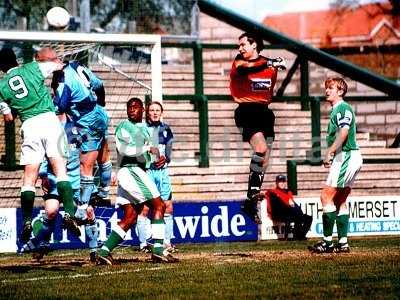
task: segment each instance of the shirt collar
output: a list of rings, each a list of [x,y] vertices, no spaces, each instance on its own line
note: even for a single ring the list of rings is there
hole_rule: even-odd
[[[345,101],[343,100],[338,101],[335,105],[333,105],[332,109],[336,108],[338,106],[343,102]]]

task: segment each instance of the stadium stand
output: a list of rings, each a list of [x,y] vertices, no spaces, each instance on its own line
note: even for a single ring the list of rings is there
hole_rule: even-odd
[[[173,159],[170,169],[173,184],[174,198],[178,201],[192,200],[243,199],[247,188],[248,160],[250,156],[250,148],[242,141],[233,119],[234,103],[227,101],[209,101],[209,140],[210,168],[198,168],[199,144],[199,127],[198,114],[189,100],[164,101],[165,111],[165,120],[173,129],[175,136]],[[276,139],[270,165],[265,176],[264,187],[271,187],[277,174],[286,173],[286,159],[305,159],[306,153],[311,147],[311,115],[309,111],[301,111],[300,103],[272,103],[273,109],[276,113]],[[400,193],[400,164],[366,164],[363,168],[354,187],[352,195],[389,194]],[[125,101],[130,95],[126,95],[127,88],[131,83],[127,80],[121,80],[116,84],[114,75],[104,66],[92,66],[93,71],[104,81],[107,95],[107,107],[112,119],[110,133],[114,133],[115,125],[125,117]],[[193,67],[189,65],[163,65],[163,94],[194,94],[194,82]],[[323,167],[313,166],[298,166],[298,196],[317,196],[326,177],[326,171]],[[1,200],[0,207],[19,207],[19,194],[22,171],[7,172],[0,171]],[[372,139],[368,132],[360,132],[357,136],[364,158],[380,158],[399,157],[400,149],[386,148],[387,141]],[[204,80],[205,94],[228,94],[229,76],[209,67],[204,67]],[[322,108],[321,130],[325,132],[327,124],[327,110]],[[4,142],[4,123],[0,120],[0,139]],[[0,144],[0,154],[4,154],[4,143]],[[17,153],[19,150],[20,139],[17,133]],[[117,156],[113,147],[113,161]],[[133,69],[125,68],[124,71],[128,73]],[[115,194],[115,189],[112,189],[111,199]],[[37,201],[35,205],[41,205],[41,201]],[[113,136],[109,143],[113,144]],[[314,78],[315,81],[323,79]]]

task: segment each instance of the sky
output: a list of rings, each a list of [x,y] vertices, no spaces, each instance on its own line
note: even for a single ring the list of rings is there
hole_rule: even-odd
[[[287,12],[294,12],[329,9],[329,5],[332,0],[213,0],[213,2],[227,8],[251,18],[254,18],[255,21],[262,21],[267,15],[276,14],[281,14]],[[360,0],[359,3],[377,2],[381,2],[384,0]]]

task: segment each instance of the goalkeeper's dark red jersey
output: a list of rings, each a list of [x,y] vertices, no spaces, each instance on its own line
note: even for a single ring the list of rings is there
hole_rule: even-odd
[[[277,76],[277,70],[269,64],[267,58],[260,56],[256,59],[247,61],[243,59],[240,53],[234,60],[230,74],[230,88],[231,94],[235,102],[240,103],[256,103],[269,104],[271,101],[273,93],[273,89],[275,85]]]

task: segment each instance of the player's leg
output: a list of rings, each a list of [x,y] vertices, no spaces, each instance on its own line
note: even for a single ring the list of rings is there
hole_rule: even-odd
[[[347,237],[349,224],[349,212],[347,200],[348,196],[351,191],[351,187],[354,183],[355,179],[361,168],[362,164],[362,158],[360,150],[352,150],[344,153],[343,158],[343,162],[338,178],[338,187],[339,193],[335,199],[335,203],[337,207],[338,211],[336,219],[337,228],[338,232],[338,245],[335,249],[339,252],[349,252],[350,250],[348,243]]]
[[[160,196],[157,197],[148,202],[151,206],[153,214],[152,213],[151,227],[152,237],[154,243],[152,249],[152,257],[156,259],[160,258],[161,262],[164,254],[164,249],[165,227],[164,217],[165,209],[165,204],[162,200]]]
[[[77,207],[75,214],[75,218],[78,224],[85,226],[85,230],[86,238],[89,249],[89,256],[91,261],[93,262],[96,260],[98,245],[98,226],[96,218],[94,211],[94,207],[89,203],[83,203],[80,198],[80,189],[75,189],[74,192],[74,201]]]
[[[101,264],[106,264],[113,265],[113,260],[111,254],[112,251],[123,241],[125,237],[127,232],[130,228],[136,221],[137,213],[134,207],[130,202],[125,204],[121,205],[123,212],[123,217],[112,230],[109,236],[99,251],[98,259]]]
[[[255,195],[259,194],[261,190],[261,186],[263,182],[264,174],[264,161],[269,150],[263,132],[257,132],[253,134],[249,142],[254,152],[250,164],[250,168],[248,187],[247,198],[252,199]]]
[[[152,258],[153,262],[164,262],[171,263],[179,261],[178,259],[171,255],[168,251],[164,249],[165,229],[164,215],[165,213],[165,204],[160,197],[155,197],[151,202],[153,214],[152,222],[151,227],[152,225],[152,235],[154,244],[153,245],[152,254]]]
[[[124,167],[119,170],[117,175],[118,185],[116,203],[116,207],[122,207],[124,214],[123,218],[113,229],[107,240],[100,250],[98,258],[100,263],[112,264],[111,251],[122,241],[126,234],[126,231],[137,221],[137,214],[143,208],[143,203],[149,200],[153,195],[158,196],[159,194],[154,184],[143,170],[138,167]]]
[[[105,140],[107,135],[108,121],[108,116],[102,107],[96,105],[91,114],[87,114],[79,120],[79,124],[77,124],[78,131],[83,141],[80,146],[81,154],[80,160],[81,162],[81,200],[86,203],[88,203],[93,193],[96,189],[94,181],[93,170],[96,162],[99,156],[99,152],[101,151],[102,147],[106,147]],[[108,154],[106,149],[102,153],[103,159],[106,159]],[[109,177],[111,181],[111,172]],[[98,168],[101,168],[100,163]],[[107,161],[103,161],[104,164]]]
[[[347,237],[348,233],[349,221],[349,211],[347,202],[347,198],[351,191],[351,187],[345,187],[347,188],[340,189],[338,195],[336,204],[338,208],[338,213],[336,217],[336,221],[338,236],[338,246],[334,249],[338,252],[350,252],[350,250]]]
[[[80,236],[80,230],[73,218],[75,211],[73,200],[73,194],[72,187],[67,174],[66,165],[66,161],[69,155],[69,148],[67,138],[63,127],[59,120],[55,114],[49,114],[44,122],[46,128],[43,131],[43,140],[42,142],[45,146],[46,155],[49,161],[53,171],[57,178],[57,188],[60,202],[62,202],[64,207],[65,213],[63,222],[64,226],[72,231],[76,235]]]
[[[80,157],[80,161],[81,183],[81,201],[85,203],[89,203],[91,195],[95,189],[95,186],[93,173],[93,169],[95,165],[98,154],[98,150],[96,150],[81,152]]]
[[[264,176],[264,160],[266,156],[268,149],[266,141],[262,132],[256,132],[250,138],[249,142],[254,152],[251,159],[249,170],[248,188],[247,193],[247,198],[243,204],[242,208],[244,212],[250,216],[255,222],[260,223],[257,206],[258,201],[262,200],[261,187],[263,182]],[[248,129],[244,128],[243,130],[245,131]]]
[[[318,253],[329,253],[333,252],[334,248],[333,243],[333,229],[335,224],[336,218],[336,207],[334,203],[334,199],[337,193],[337,189],[333,187],[329,186],[325,186],[322,190],[321,195],[321,201],[323,209],[322,219],[323,229],[323,240],[313,246],[309,247],[310,251]]]
[[[49,251],[50,247],[49,243],[51,235],[54,230],[55,222],[59,209],[59,198],[57,190],[57,182],[56,178],[49,167],[47,159],[46,159],[40,164],[39,175],[41,179],[41,184],[43,192],[43,199],[45,202],[45,212],[33,222],[33,238],[22,247],[21,251],[34,251],[34,255],[37,254],[36,258],[40,259]]]
[[[44,162],[44,168],[41,167],[39,175],[42,181],[42,189],[44,193],[43,198],[45,202],[45,213],[41,220],[41,226],[36,226],[36,222],[34,225],[34,234],[36,238],[40,241],[42,240],[49,243],[51,235],[54,230],[55,225],[55,221],[59,211],[60,204],[59,199],[59,195],[57,189],[57,180],[54,174],[48,171],[48,164]]]
[[[45,195],[45,210],[44,214],[40,218],[40,219],[35,221],[34,228],[34,235],[27,243],[23,245],[20,251],[22,253],[33,252],[36,259],[40,259],[46,254],[50,251],[50,246],[49,242],[55,226],[55,222],[59,209],[59,203],[57,195]]]
[[[151,222],[149,218],[148,217],[149,207],[146,205],[144,205],[142,210],[140,214],[138,215],[136,227],[136,231],[139,241],[139,245],[140,251],[145,252],[150,252],[151,250],[148,245],[147,242],[151,237]]]
[[[263,105],[259,106],[255,106],[247,118],[249,118],[247,126],[243,128],[244,137],[250,136],[249,142],[254,152],[250,165],[250,171],[247,197],[251,199],[256,195],[260,195],[261,188],[264,178],[264,174],[269,162],[269,159],[275,134],[274,131],[275,116],[273,113],[268,107]]]
[[[79,212],[79,218],[85,220],[85,230],[88,241],[90,252],[91,261],[95,255],[96,251],[98,244],[97,240],[98,236],[98,229],[93,207],[89,203],[92,195],[95,189],[95,185],[94,181],[93,170],[99,151],[95,151],[81,152],[80,157],[80,168],[81,176],[80,180],[81,184],[81,190],[79,202],[81,204],[79,205],[81,212]]]
[[[173,228],[174,224],[173,211],[173,201],[171,200],[166,200],[168,201],[164,201],[166,206],[164,217],[165,225],[165,236],[164,243],[166,250],[172,253],[176,251],[176,250],[172,243],[171,244],[171,240],[173,236]]]
[[[70,180],[74,192],[73,196],[74,202],[76,206],[75,219],[79,225],[84,225],[85,227],[86,239],[88,244],[90,255],[90,260],[95,262],[98,245],[98,228],[93,206],[88,202],[83,202],[80,197],[81,192],[80,189],[81,185],[80,174],[80,153],[78,149],[74,149],[70,151],[70,155],[67,167]]]
[[[62,201],[65,213],[63,220],[63,226],[77,236],[81,235],[80,229],[74,217],[75,213],[75,207],[73,199],[73,191],[72,186],[69,180],[66,169],[64,159],[59,157],[48,157],[53,170],[57,178],[57,190],[59,195],[60,203]]]
[[[37,164],[27,164],[24,168],[23,185],[21,188],[21,193],[20,197],[21,203],[21,207],[23,218],[23,228],[20,235],[20,241],[25,244],[30,238],[32,230],[32,215],[36,189],[35,186],[40,164],[36,163]]]
[[[165,228],[165,233],[164,244],[166,249],[170,252],[174,252],[175,250],[171,243],[171,240],[173,236],[173,227],[174,223],[173,214],[172,188],[171,181],[169,175],[167,167],[162,169],[153,169],[146,171],[155,183],[160,194],[161,198],[164,202],[166,207],[164,216]]]
[[[89,255],[91,262],[95,262],[97,256],[98,244],[98,237],[99,233],[97,221],[95,216],[94,207],[90,205],[89,205],[86,210],[86,216],[88,221],[85,225],[85,231],[89,249]]]
[[[103,199],[109,198],[108,197],[110,189],[110,188],[112,173],[112,164],[110,156],[110,152],[108,144],[107,139],[103,139],[101,148],[99,151],[98,155],[97,160],[99,171],[100,185],[99,183],[98,196]]]
[[[44,158],[47,150],[43,147],[42,138],[43,125],[45,121],[39,115],[24,121],[21,127],[21,135],[23,139],[21,147],[21,155],[20,164],[24,166],[23,184],[22,184],[20,197],[21,203],[21,207],[23,218],[23,228],[20,234],[19,239],[20,242],[25,243],[29,240],[32,230],[32,214],[35,197],[35,187],[40,165]]]

